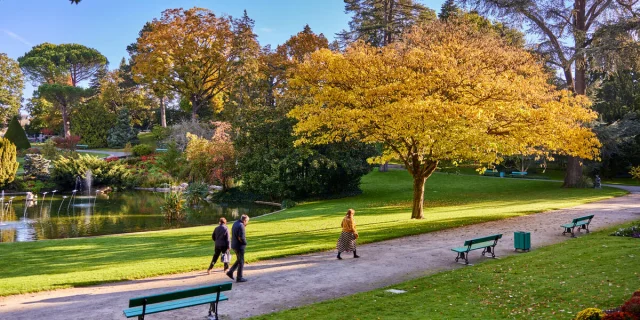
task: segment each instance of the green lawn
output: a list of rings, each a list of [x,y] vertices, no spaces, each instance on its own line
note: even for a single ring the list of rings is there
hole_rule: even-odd
[[[105,158],[109,156],[109,154],[107,153],[97,153],[89,152],[77,151],[78,154],[83,155],[89,155],[100,158]]]
[[[153,136],[154,135],[150,132],[146,132],[144,133],[140,133],[139,132],[138,137],[140,141],[140,144],[146,144],[151,146],[154,148],[158,147],[157,146],[156,143],[157,143]]]
[[[533,250],[529,253],[512,256],[498,260],[490,260],[475,266],[444,272],[384,288],[286,311],[258,317],[252,319],[472,319],[573,319],[578,312],[588,307],[611,309],[619,306],[630,297],[634,291],[640,289],[639,255],[640,239],[607,236],[610,230],[590,234],[558,244]],[[394,294],[384,291],[391,288],[408,291],[403,294]]]
[[[253,219],[247,228],[249,244],[246,259],[252,261],[333,249],[340,230],[340,222],[347,208],[355,208],[361,244],[527,214],[576,205],[625,194],[622,190],[609,188],[599,189],[561,189],[559,183],[510,179],[494,179],[482,177],[440,174],[432,176],[427,182],[425,220],[410,220],[412,188],[412,180],[406,171],[393,171],[386,173],[374,172],[364,177],[362,183],[363,195],[349,198],[305,203],[281,213]],[[210,237],[212,226],[199,227],[103,237],[0,244],[0,295],[4,295],[148,277],[157,275],[206,269],[213,249]]]

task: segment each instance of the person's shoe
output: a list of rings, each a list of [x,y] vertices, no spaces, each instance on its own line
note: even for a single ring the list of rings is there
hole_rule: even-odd
[[[341,256],[340,255],[339,253],[337,256],[337,259],[342,260]]]
[[[235,281],[239,283],[241,282],[245,282],[249,281],[245,278],[239,278]]]
[[[211,269],[208,269],[207,272],[208,275],[212,274],[211,273]]]
[[[360,256],[354,254],[354,258],[359,258]]]
[[[229,272],[225,272],[226,275],[233,280],[234,280],[233,274]]]
[[[230,268],[224,268],[223,272],[226,273],[229,269]]]

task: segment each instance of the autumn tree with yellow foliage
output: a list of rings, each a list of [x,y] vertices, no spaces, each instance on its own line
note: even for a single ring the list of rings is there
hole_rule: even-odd
[[[411,29],[400,41],[379,49],[362,43],[355,43],[343,53],[320,50],[299,66],[290,82],[291,88],[289,93],[305,97],[305,101],[288,113],[298,121],[295,130],[299,143],[323,144],[346,140],[358,140],[369,143],[383,143],[383,156],[370,160],[378,162],[396,158],[402,161],[414,180],[412,219],[422,219],[425,183],[441,161],[475,160],[486,164],[499,163],[504,156],[519,154],[561,154],[593,159],[597,156],[600,144],[594,134],[582,125],[595,119],[597,114],[587,109],[589,102],[585,97],[558,90],[547,83],[548,75],[534,56],[524,50],[510,46],[494,36],[473,30],[467,26],[435,22]]]
[[[211,10],[200,8],[193,8],[188,10],[180,9],[171,9],[163,11],[161,19],[154,19],[151,23],[148,31],[141,34],[136,43],[137,52],[133,59],[133,72],[136,81],[148,84],[160,84],[188,99],[191,105],[192,120],[196,121],[198,109],[208,106],[219,108],[222,101],[221,94],[230,84],[232,80],[232,68],[236,54],[233,45],[234,36],[230,18],[223,16],[218,17]]]

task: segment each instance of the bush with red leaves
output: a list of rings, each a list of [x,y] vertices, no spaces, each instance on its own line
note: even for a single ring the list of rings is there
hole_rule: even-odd
[[[605,320],[638,320],[638,318],[632,314],[631,314],[627,312],[618,311],[616,312],[605,315],[602,319]]]
[[[640,317],[640,296],[631,296],[633,297],[626,302],[625,302],[621,308],[621,311],[629,313],[637,317]]]
[[[76,135],[69,135],[71,136],[65,138],[61,137],[54,137],[53,140],[58,148],[65,149],[70,151],[74,151],[75,150],[77,145],[81,139],[81,137]]]

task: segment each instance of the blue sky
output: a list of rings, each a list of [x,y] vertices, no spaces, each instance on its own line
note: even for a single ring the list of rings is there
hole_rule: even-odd
[[[331,41],[337,32],[346,28],[350,17],[344,13],[344,4],[342,0],[159,0],[84,0],[78,5],[71,5],[68,0],[0,0],[0,51],[15,59],[30,50],[32,46],[45,42],[56,43],[77,43],[97,49],[109,59],[111,68],[117,67],[122,57],[127,57],[126,46],[135,40],[144,23],[158,17],[164,9],[202,7],[212,10],[217,14],[224,13],[238,18],[246,8],[250,17],[255,20],[255,31],[262,46],[270,44],[274,47],[284,42],[292,35],[302,30],[303,26],[308,23],[315,33],[323,33]],[[444,0],[420,0],[419,1],[438,12]],[[28,83],[24,93],[25,97],[30,97],[33,88]]]

